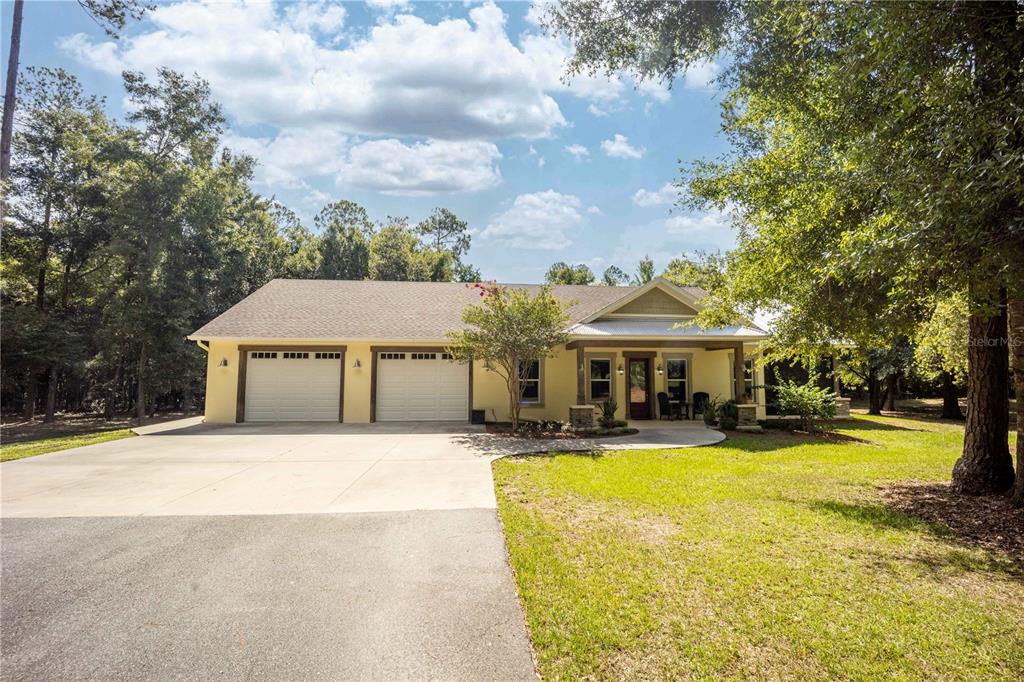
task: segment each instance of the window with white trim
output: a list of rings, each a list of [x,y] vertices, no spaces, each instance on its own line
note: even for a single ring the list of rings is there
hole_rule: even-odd
[[[754,368],[754,359],[746,359],[744,362],[744,393],[749,396],[756,403],[756,397],[755,380],[756,376]],[[733,396],[737,398],[739,397],[736,392],[736,388],[735,371],[732,379],[733,389]]]
[[[612,360],[609,358],[590,358],[588,364],[589,399],[593,401],[604,401],[610,399],[612,392]]]
[[[522,403],[539,403],[541,394],[540,387],[541,383],[540,368],[540,361],[535,359],[526,362],[524,367],[520,375],[523,387],[522,398]]]
[[[665,360],[666,372],[666,392],[668,393],[670,400],[683,402],[687,402],[688,390],[687,391],[688,373],[688,364],[686,358],[669,358]]]

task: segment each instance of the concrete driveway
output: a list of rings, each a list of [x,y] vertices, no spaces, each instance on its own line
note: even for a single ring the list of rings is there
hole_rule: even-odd
[[[505,552],[490,472],[491,455],[471,445],[476,434],[463,425],[397,424],[362,426],[313,424],[215,427],[194,425],[7,463],[0,466],[2,496],[0,679],[266,679],[275,680],[536,679],[526,628]]]
[[[3,516],[14,517],[227,515],[360,512],[478,508],[495,509],[490,452],[474,446],[474,439],[486,435],[464,424],[394,423],[363,425],[313,423],[215,426],[192,422],[183,428],[175,423],[151,428],[145,435],[5,463],[0,469]]]

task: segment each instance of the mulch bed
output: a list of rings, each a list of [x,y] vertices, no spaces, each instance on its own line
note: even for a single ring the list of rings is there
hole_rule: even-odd
[[[540,439],[545,440],[560,440],[595,439],[612,438],[637,434],[639,430],[631,428],[619,433],[593,434],[557,431],[521,431],[514,434],[511,430],[511,425],[507,423],[499,423],[489,422],[485,425],[487,433],[512,438]]]
[[[890,507],[904,513],[948,526],[959,540],[967,544],[1007,554],[1012,558],[1024,562],[1024,509],[1014,508],[1006,496],[968,496],[954,492],[948,484],[902,482],[879,487],[882,497]]]

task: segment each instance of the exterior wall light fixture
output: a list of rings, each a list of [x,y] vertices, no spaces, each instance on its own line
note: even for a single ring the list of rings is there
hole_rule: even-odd
[[[357,368],[361,368],[361,362],[358,358],[354,361],[353,368],[359,369]]]
[[[624,373],[624,366],[620,363],[617,368],[617,371],[620,376],[625,374]]]
[[[228,367],[228,359],[225,357],[220,360],[218,367],[224,368]]]

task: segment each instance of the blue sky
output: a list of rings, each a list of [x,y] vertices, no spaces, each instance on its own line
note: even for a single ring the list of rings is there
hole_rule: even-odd
[[[509,282],[539,282],[548,266],[557,260],[586,263],[598,274],[611,263],[631,272],[639,258],[650,253],[659,268],[681,253],[732,247],[736,236],[724,216],[695,213],[672,208],[680,163],[716,156],[727,149],[719,130],[719,94],[706,83],[718,66],[702,65],[668,88],[658,83],[635,84],[628,75],[562,81],[564,59],[572,50],[564,40],[543,35],[529,3],[329,2],[245,3],[227,1],[162,3],[143,21],[132,24],[117,42],[109,38],[74,2],[26,2],[21,65],[62,66],[78,76],[88,91],[105,96],[110,114],[122,117],[123,92],[119,74],[125,68],[152,73],[161,64],[208,80],[229,121],[225,144],[260,159],[254,189],[276,197],[307,220],[326,202],[344,198],[363,204],[376,220],[392,214],[418,221],[441,205],[467,220],[475,233],[469,259],[486,277]],[[5,61],[11,2],[2,2]]]

